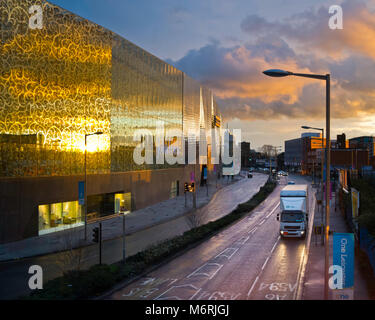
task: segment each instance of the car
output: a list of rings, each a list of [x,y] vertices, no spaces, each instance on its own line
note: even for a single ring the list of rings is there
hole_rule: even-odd
[[[283,172],[283,176],[288,176],[288,173],[287,172]]]
[[[253,178],[253,175],[250,173],[248,173],[248,178]]]
[[[293,181],[288,181],[288,185],[295,185],[295,182]]]

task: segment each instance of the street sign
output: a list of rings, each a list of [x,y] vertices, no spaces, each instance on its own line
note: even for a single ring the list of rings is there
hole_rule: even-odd
[[[314,138],[315,137],[311,137],[311,147],[312,151],[314,149],[322,149],[322,138],[318,137]],[[323,139],[323,148],[327,147],[326,146],[326,139]]]
[[[340,266],[342,269],[343,284],[342,287],[344,289],[352,288],[354,285],[354,233],[333,233],[333,265]]]
[[[204,180],[207,180],[207,175],[208,175],[206,166],[204,169],[203,167],[203,176]]]
[[[86,182],[82,181],[79,181],[78,186],[78,191],[79,197],[78,195],[79,201],[79,205],[84,205],[85,203],[85,192],[84,188],[85,190],[84,183]]]

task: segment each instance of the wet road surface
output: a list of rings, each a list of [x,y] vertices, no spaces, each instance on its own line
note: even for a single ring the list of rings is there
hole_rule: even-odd
[[[285,186],[287,179],[293,180],[297,183],[306,183],[301,177],[283,178],[280,184],[271,195],[248,216],[210,239],[129,285],[110,295],[107,299],[123,300],[128,299],[138,300],[142,299],[155,300],[236,300],[290,300],[296,298],[299,278],[303,267],[303,259],[306,248],[306,239],[279,239],[279,221],[275,220],[279,209],[279,199],[280,189]],[[312,191],[310,187],[310,209],[312,205]]]

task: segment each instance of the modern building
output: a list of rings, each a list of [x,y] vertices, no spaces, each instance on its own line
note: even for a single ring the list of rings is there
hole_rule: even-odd
[[[241,168],[249,168],[251,163],[250,156],[250,142],[241,142]]]
[[[302,141],[301,137],[296,139],[288,140],[284,142],[284,148],[285,152],[284,157],[284,165],[288,168],[299,168],[301,167],[302,159]]]
[[[201,128],[205,130],[208,142],[208,177],[213,174],[214,167],[210,161],[211,149],[210,130],[222,117],[211,91],[189,77],[184,73],[109,30],[80,17],[44,0],[8,0],[0,2],[1,43],[0,54],[0,243],[7,243],[83,225],[85,220],[81,186],[86,180],[87,198],[87,220],[91,220],[141,208],[183,193],[184,182],[194,180],[199,184],[202,170],[201,164],[136,164],[133,158],[134,148],[143,141],[134,141],[136,129],[146,129],[151,132],[155,141],[158,127],[163,124],[164,130],[179,129],[183,131],[185,141],[195,146]],[[34,15],[29,13],[32,6],[39,6],[42,20],[36,23]],[[163,141],[165,149],[171,141]],[[156,148],[152,155],[156,158]]]
[[[374,148],[375,141],[375,137],[371,136],[359,136],[361,137],[357,137],[349,139],[349,144],[350,148],[359,149],[363,149],[368,150],[369,162],[369,164],[374,166],[375,164],[375,146]]]

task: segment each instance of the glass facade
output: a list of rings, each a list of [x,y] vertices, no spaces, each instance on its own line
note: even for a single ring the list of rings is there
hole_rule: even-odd
[[[165,129],[182,129],[187,140],[187,130],[210,129],[214,115],[218,115],[218,109],[211,92],[175,68],[108,30],[46,1],[24,0],[1,1],[0,96],[0,177],[47,176],[55,175],[59,176],[84,174],[84,135],[100,131],[102,135],[89,137],[87,144],[87,173],[105,173],[170,167],[166,165],[136,165],[133,160],[133,134],[136,129],[147,129],[154,133],[158,121],[163,121]],[[42,9],[43,25],[41,29],[34,29],[29,26],[30,19],[29,8],[33,5],[40,5]]]

